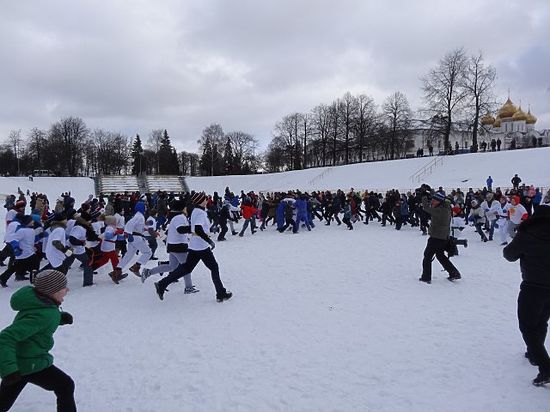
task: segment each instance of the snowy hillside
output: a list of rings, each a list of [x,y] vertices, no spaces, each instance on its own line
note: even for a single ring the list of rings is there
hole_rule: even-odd
[[[55,200],[64,192],[71,191],[71,195],[75,198],[77,206],[87,199],[90,194],[95,194],[94,180],[90,178],[64,177],[35,177],[33,181],[29,181],[28,177],[0,177],[0,199],[4,199],[8,195],[13,194],[17,195],[18,186],[25,194],[28,190],[31,192],[45,193],[47,195],[51,205],[55,205]]]
[[[294,189],[310,191],[317,190],[331,190],[353,188],[361,190],[365,189],[382,191],[393,188],[408,190],[419,187],[419,183],[409,178],[434,159],[430,157],[366,163],[344,166],[308,169],[299,171],[262,175],[210,177],[187,177],[186,182],[191,190],[204,190],[209,193],[217,191],[221,194],[227,185],[233,190],[252,190],[265,192]],[[525,183],[546,187],[550,186],[550,148],[521,150],[470,154],[444,157],[442,165],[436,166],[431,174],[424,176],[421,181],[432,185],[453,188],[483,187],[488,176],[491,175],[494,181],[494,186],[510,186],[510,179],[517,172]]]

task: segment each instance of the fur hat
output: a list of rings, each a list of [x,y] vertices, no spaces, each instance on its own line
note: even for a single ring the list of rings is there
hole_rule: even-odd
[[[49,296],[67,287],[67,279],[64,273],[56,270],[45,270],[36,274],[33,279],[34,288],[39,292],[45,295]]]
[[[439,202],[444,202],[446,198],[442,193],[438,192],[437,192],[432,196],[432,200],[435,200]]]
[[[207,199],[207,197],[204,193],[200,192],[196,192],[192,197],[191,199],[192,203],[196,205],[200,205],[201,203]]]

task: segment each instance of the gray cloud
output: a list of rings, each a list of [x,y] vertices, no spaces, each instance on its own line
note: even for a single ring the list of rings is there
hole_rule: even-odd
[[[0,53],[3,63],[0,67],[0,137],[7,136],[10,129],[23,129],[24,133],[34,126],[45,128],[62,116],[73,115],[82,117],[90,128],[102,127],[145,136],[154,128],[167,128],[178,147],[193,150],[203,128],[212,122],[220,122],[226,131],[238,129],[255,134],[265,147],[269,141],[274,123],[284,115],[294,111],[307,111],[317,104],[330,101],[348,91],[372,95],[378,104],[395,90],[403,91],[416,109],[421,103],[420,78],[449,50],[463,46],[471,53],[483,50],[487,60],[498,69],[497,95],[504,99],[510,87],[514,102],[529,105],[539,120],[537,128],[550,128],[550,53],[545,43],[550,36],[550,7],[545,0],[503,2],[494,0],[454,2],[431,0],[378,2],[342,0],[261,2],[255,1],[137,1],[94,2],[90,0],[41,2],[35,1],[5,3],[0,19]]]

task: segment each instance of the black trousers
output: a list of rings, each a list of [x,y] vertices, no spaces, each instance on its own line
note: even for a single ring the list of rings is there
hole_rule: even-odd
[[[48,391],[53,391],[57,398],[57,412],[71,412],[76,411],[76,406],[74,398],[74,392],[75,386],[71,377],[53,365],[43,370],[32,374],[23,376],[20,382],[10,385],[5,385],[3,381],[0,385],[0,412],[8,411],[13,405],[19,395],[27,383],[32,383]],[[49,410],[49,408],[44,407],[44,410]]]
[[[27,272],[32,272],[35,268],[36,264],[35,263],[36,259],[36,255],[32,255],[24,259],[13,259],[13,262],[10,261],[10,264],[5,272],[0,275],[0,282],[6,283],[14,272],[16,275],[16,279],[19,280],[23,278]]]
[[[547,289],[522,283],[518,298],[518,314],[519,328],[527,348],[530,358],[539,365],[539,371],[546,373],[550,372],[550,359],[547,351],[545,347],[545,339],[547,334],[548,322],[550,315],[550,289]]]
[[[219,273],[219,267],[211,249],[208,248],[203,250],[189,250],[188,253],[186,262],[168,275],[160,280],[158,284],[164,291],[169,284],[170,284],[193,271],[199,261],[202,261],[211,272],[212,281],[215,287],[217,295],[221,296],[225,295],[226,291],[220,278]]]
[[[422,264],[423,269],[422,274],[422,280],[431,280],[432,273],[432,269],[431,265],[434,255],[443,267],[449,274],[458,273],[457,267],[455,267],[444,253],[448,242],[448,240],[439,239],[431,237],[428,240],[426,247],[424,251],[424,256]]]

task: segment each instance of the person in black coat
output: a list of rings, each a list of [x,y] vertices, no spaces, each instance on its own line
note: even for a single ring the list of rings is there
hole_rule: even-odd
[[[520,260],[520,267],[523,280],[521,284],[518,299],[518,314],[519,328],[527,347],[526,356],[532,364],[538,366],[540,372],[533,381],[534,386],[541,386],[550,382],[550,358],[544,344],[546,337],[550,312],[550,203],[546,203],[537,209],[533,216],[519,225],[516,235],[511,243],[504,248],[503,253],[504,258],[510,261]]]

